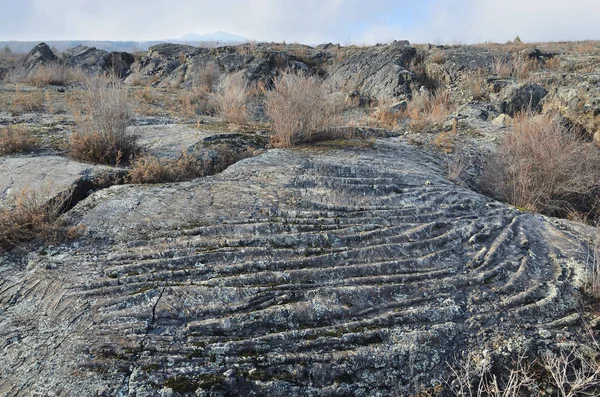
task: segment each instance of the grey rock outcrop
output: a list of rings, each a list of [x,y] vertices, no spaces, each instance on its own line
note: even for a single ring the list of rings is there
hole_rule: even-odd
[[[412,78],[412,73],[407,70],[411,60],[416,53],[416,49],[404,40],[387,45],[380,45],[352,52],[348,57],[338,63],[334,63],[328,70],[329,76],[338,87],[347,91],[358,91],[361,95],[376,99],[382,98],[399,100],[409,98],[411,94],[410,85]]]
[[[58,57],[54,54],[50,47],[45,43],[40,43],[32,49],[24,59],[17,65],[16,69],[21,73],[26,75],[30,73],[37,68],[42,65],[58,61]]]
[[[543,86],[532,83],[525,83],[521,84],[515,84],[509,85],[502,89],[500,93],[500,107],[499,112],[512,116],[517,113],[531,109],[531,111],[537,112],[542,109],[542,100],[547,96],[548,92]]]
[[[72,198],[74,204],[79,200],[87,196],[91,191],[121,183],[126,173],[126,170],[115,168],[80,163],[72,160],[57,156],[13,157],[0,157],[0,207],[9,202],[24,190],[34,194],[42,200],[50,200],[64,193],[68,193]]]
[[[94,47],[79,46],[63,52],[64,61],[67,66],[78,68],[91,75],[98,75],[106,73],[115,73],[120,76],[126,74],[134,61],[134,57],[130,54],[122,52],[114,52],[110,53],[106,51],[98,49]]]
[[[487,349],[490,359],[546,349],[549,343],[571,342],[580,333],[580,289],[584,274],[585,248],[582,243],[592,229],[520,212],[446,180],[441,162],[420,149],[394,139],[376,142],[374,149],[272,150],[261,156],[239,162],[218,175],[185,183],[156,186],[115,186],[96,193],[79,203],[65,218],[86,228],[84,240],[17,258],[7,254],[0,256],[0,394],[17,396],[49,392],[66,396],[99,395],[159,396],[164,395],[366,396],[411,394],[417,386],[441,381],[460,352]]]

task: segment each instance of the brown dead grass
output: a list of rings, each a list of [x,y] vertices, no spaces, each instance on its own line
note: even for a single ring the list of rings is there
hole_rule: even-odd
[[[502,141],[496,153],[489,157],[482,176],[481,185],[483,189],[496,199],[507,202],[517,207],[554,216],[565,217],[574,211],[581,212],[597,212],[597,193],[600,186],[600,150],[591,143],[585,142],[562,126],[551,114],[539,115],[521,114],[516,116],[513,122],[513,129]]]
[[[430,131],[435,128],[439,128],[447,119],[451,111],[451,105],[449,95],[445,90],[436,94],[432,95],[426,92],[420,92],[414,95],[412,100],[408,103],[405,115],[409,118],[408,125],[411,130],[418,133]]]
[[[464,79],[464,83],[468,91],[471,95],[473,99],[479,101],[488,99],[489,94],[486,79],[485,72],[481,69],[476,69],[478,70],[471,71],[465,74]]]
[[[20,87],[17,87],[15,94],[9,108],[9,112],[14,116],[29,113],[38,112],[44,109],[45,103],[45,96],[42,90],[28,91],[22,91]]]
[[[138,157],[133,161],[128,176],[128,182],[138,184],[150,184],[185,181],[219,172],[223,170],[232,164],[242,159],[254,156],[257,152],[251,149],[239,152],[234,152],[228,149],[220,149],[214,159],[208,156],[198,157],[183,150],[179,159],[173,159],[159,158],[154,156],[148,155]]]
[[[5,205],[0,208],[0,251],[9,250],[22,243],[34,240],[50,243],[55,243],[75,234],[75,230],[66,228],[60,220],[60,215],[68,200],[69,194],[65,193],[50,201],[43,199],[41,195],[25,189]]]
[[[44,87],[50,85],[58,85],[63,86],[81,82],[85,79],[85,75],[83,71],[79,69],[66,66],[59,63],[53,63],[41,66],[38,68],[31,74],[24,77],[21,82],[39,87]]]
[[[35,140],[30,135],[28,131],[23,126],[8,126],[6,127],[0,128],[0,156],[3,155],[28,151],[34,148],[35,144]]]
[[[211,95],[211,101],[218,115],[222,117],[227,123],[235,125],[243,125],[247,123],[250,117],[250,111],[248,106],[249,96],[249,88],[242,73],[236,73],[226,77],[220,90]]]

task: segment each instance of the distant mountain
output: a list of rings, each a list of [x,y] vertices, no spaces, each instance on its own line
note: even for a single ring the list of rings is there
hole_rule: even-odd
[[[249,40],[241,36],[236,35],[220,31],[217,32],[200,35],[192,33],[186,35],[181,38],[182,41],[191,42],[207,42],[230,43],[241,43],[248,42]]]

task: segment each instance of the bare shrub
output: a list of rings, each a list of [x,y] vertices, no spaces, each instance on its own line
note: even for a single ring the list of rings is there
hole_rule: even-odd
[[[43,198],[41,194],[36,194],[26,189],[0,208],[0,251],[8,250],[24,242],[35,240],[40,240],[46,242],[55,242],[74,232],[66,229],[59,218],[64,207],[68,201],[69,194],[65,193],[50,201]]]
[[[24,83],[41,87],[49,85],[67,85],[83,81],[85,78],[85,74],[79,69],[69,67],[60,63],[55,62],[38,67],[34,72],[24,77],[22,81]]]
[[[589,358],[579,350],[574,349],[569,352],[562,351],[557,354],[550,352],[543,354],[541,359],[541,363],[550,376],[552,385],[558,389],[561,397],[588,396],[597,396],[600,391],[600,364]]]
[[[600,170],[600,152],[593,144],[585,142],[567,130],[551,114],[539,115],[524,113],[516,116],[513,122],[513,129],[502,141],[497,151],[489,157],[483,171],[481,183],[482,188],[494,197],[518,207],[554,216],[564,216],[574,210],[586,210],[595,205],[595,193],[598,189]]]
[[[214,62],[209,62],[203,67],[198,69],[197,74],[198,84],[201,89],[205,89],[209,92],[213,92],[216,86],[220,76],[219,70],[217,66]]]
[[[447,382],[449,390],[453,395],[462,397],[466,396],[475,397],[480,397],[484,396],[493,397],[502,397],[537,396],[541,395],[539,388],[525,357],[521,356],[517,359],[514,368],[505,368],[506,373],[501,376],[494,374],[491,370],[491,363],[489,358],[484,358],[477,366],[469,354],[466,359],[458,361],[454,366],[449,366],[452,373],[453,381]]]
[[[274,133],[271,138],[271,144],[275,147],[287,147],[299,144],[321,140],[331,139],[339,136],[340,131],[334,128],[339,122],[343,109],[332,94],[328,84],[316,77],[307,75],[303,73],[285,72],[280,78],[275,81],[273,89],[266,94],[266,111],[274,129]]]
[[[394,103],[386,97],[381,97],[377,99],[378,106],[374,116],[378,126],[385,128],[392,129],[398,126],[398,123],[402,112],[393,108]]]
[[[190,90],[184,90],[178,93],[177,100],[171,105],[171,109],[181,116],[187,118],[193,118],[199,115],[206,115],[214,113],[214,109],[212,105],[211,97],[210,93],[206,87],[200,87]]]
[[[453,152],[455,147],[458,134],[457,129],[457,121],[455,117],[452,121],[452,126],[451,130],[447,131],[445,130],[439,133],[433,141],[433,144],[439,149],[443,151],[447,154]]]
[[[75,109],[77,127],[70,137],[70,153],[72,157],[80,160],[106,164],[118,164],[121,159],[126,159],[138,151],[136,132],[128,131],[128,127],[132,122],[132,116],[128,94],[120,80],[115,77],[97,77],[85,79],[84,88],[81,94],[81,109]]]
[[[504,78],[512,77],[518,79],[527,79],[532,72],[539,69],[540,65],[535,61],[529,59],[524,55],[520,54],[516,55],[514,54],[506,58],[499,58],[495,61],[494,68],[496,74],[501,77]]]
[[[248,86],[242,73],[236,73],[226,77],[221,88],[218,92],[211,95],[211,100],[219,116],[223,117],[224,120],[231,124],[242,125],[246,123],[249,119],[248,96]]]
[[[20,126],[8,126],[0,129],[0,155],[22,152],[31,150],[35,146],[35,141],[26,129]]]
[[[38,90],[34,91],[23,92],[20,88],[17,88],[15,95],[9,107],[10,113],[15,116],[27,113],[37,112],[44,109],[45,101],[45,97],[43,92]]]
[[[418,92],[408,104],[405,114],[409,119],[408,125],[413,132],[425,132],[429,131],[435,127],[438,127],[447,120],[451,107],[448,92],[444,91],[431,96],[428,92]]]

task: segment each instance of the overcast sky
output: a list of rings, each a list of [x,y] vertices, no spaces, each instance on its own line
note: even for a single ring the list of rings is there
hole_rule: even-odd
[[[518,35],[525,41],[543,41],[600,39],[600,0],[305,0],[0,0],[0,40],[46,41],[51,40],[155,40],[178,38],[188,33],[204,34],[220,30],[256,40],[296,42],[315,44],[327,42],[368,44],[406,38],[415,43],[468,43],[489,41],[506,42]]]

